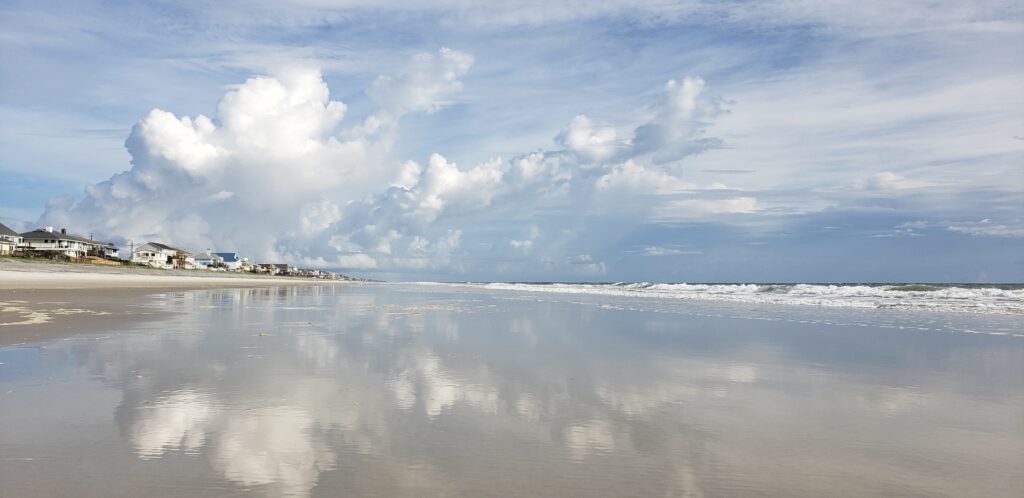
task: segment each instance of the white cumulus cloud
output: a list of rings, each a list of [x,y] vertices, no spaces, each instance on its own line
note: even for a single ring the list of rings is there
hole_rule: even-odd
[[[520,261],[532,258],[534,267],[559,267],[564,273],[591,276],[606,274],[609,267],[599,258],[569,250],[570,242],[584,227],[568,229],[586,216],[604,216],[629,210],[639,220],[657,220],[659,213],[685,211],[691,215],[755,212],[755,198],[679,200],[674,196],[699,189],[673,162],[718,143],[703,134],[703,124],[721,111],[707,96],[703,79],[690,77],[669,81],[630,138],[619,138],[615,129],[579,114],[553,140],[560,149],[539,150],[462,167],[436,151],[423,162],[395,159],[392,150],[400,117],[408,112],[432,112],[447,104],[462,87],[460,79],[474,63],[471,55],[445,48],[435,53],[416,55],[400,74],[378,77],[367,92],[378,106],[360,123],[344,128],[346,104],[333,99],[319,71],[301,67],[287,68],[274,75],[253,77],[226,93],[213,116],[180,117],[156,108],[135,126],[126,143],[133,167],[89,188],[82,200],[55,199],[40,222],[91,229],[101,238],[119,237],[119,242],[155,240],[185,247],[235,251],[259,261],[281,261],[305,266],[362,270],[464,272],[468,261],[485,261],[488,256]],[[544,212],[541,218],[513,224],[508,221],[524,208]],[[482,233],[501,234],[504,244]],[[541,231],[550,235],[539,245]],[[616,213],[599,207],[614,206]]]

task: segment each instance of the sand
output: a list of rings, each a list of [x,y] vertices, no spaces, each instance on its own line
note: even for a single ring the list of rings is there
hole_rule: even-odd
[[[185,289],[322,284],[327,281],[304,278],[263,276],[244,273],[212,272],[197,270],[165,270],[130,267],[109,267],[73,264],[35,263],[8,259],[0,261],[0,290],[21,289],[93,289],[134,288]]]
[[[387,284],[180,291],[149,298],[174,314],[126,328],[0,350],[0,495],[9,496],[511,496],[783,496],[787,497],[932,496],[1019,497],[1024,485],[1024,339],[956,331],[962,328],[991,333],[997,324],[1021,323],[1019,317],[683,301],[476,289],[460,286]],[[104,309],[99,301],[82,307]]]
[[[303,278],[263,276],[237,273],[107,267],[83,265],[27,262],[7,259],[0,261],[0,345],[24,344],[84,333],[124,328],[129,323],[166,316],[166,312],[152,306],[148,297],[154,294],[197,289],[269,287],[276,286],[334,285],[346,282]]]

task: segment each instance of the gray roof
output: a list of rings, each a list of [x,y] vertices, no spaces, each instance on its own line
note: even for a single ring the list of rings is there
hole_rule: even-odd
[[[163,250],[168,250],[178,252],[182,252],[192,254],[187,251],[164,244],[156,242],[149,241],[147,243],[137,247],[135,250],[137,251],[145,245],[151,245]]]
[[[76,241],[89,244],[100,245],[107,245],[107,243],[70,234],[65,234],[58,231],[50,232],[42,229],[38,229],[28,232],[22,233],[21,235],[26,241],[33,240],[44,240],[48,239]]]
[[[13,236],[19,236],[19,234],[11,229],[5,225],[1,223],[0,224],[0,235]]]

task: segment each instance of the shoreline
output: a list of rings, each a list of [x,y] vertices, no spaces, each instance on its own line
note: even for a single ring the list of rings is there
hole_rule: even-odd
[[[328,280],[296,277],[269,276],[246,273],[213,272],[198,270],[167,270],[139,267],[116,267],[94,266],[82,264],[26,262],[7,259],[0,261],[0,291],[15,289],[37,289],[154,288],[186,290],[191,289],[227,287],[249,287],[287,285],[318,285],[351,282],[344,280]]]
[[[0,261],[0,347],[22,345],[122,328],[145,321],[156,320],[168,316],[172,313],[151,306],[149,296],[163,293],[207,289],[312,286],[347,284],[353,282],[341,280],[325,280],[295,277],[276,277],[247,274],[201,273],[197,271],[99,267],[82,265]]]

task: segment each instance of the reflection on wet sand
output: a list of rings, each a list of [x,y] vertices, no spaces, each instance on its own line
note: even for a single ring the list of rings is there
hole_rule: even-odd
[[[143,330],[103,341],[67,341],[48,348],[65,349],[79,376],[100,381],[94,389],[116,389],[123,398],[111,411],[128,450],[148,472],[180,472],[182,458],[213,472],[205,479],[280,495],[666,495],[681,496],[771,494],[802,496],[882,494],[961,494],[1010,495],[1024,483],[1022,416],[1024,412],[1024,340],[993,336],[905,333],[869,328],[846,328],[610,309],[601,304],[493,300],[487,294],[366,285],[358,288],[314,287],[182,292],[165,295],[160,305],[176,311],[173,318]],[[39,409],[5,404],[3,411]],[[4,381],[15,388],[32,379]],[[114,458],[117,448],[94,458]]]
[[[139,407],[136,420],[131,429],[131,437],[138,455],[145,459],[161,457],[166,451],[181,450],[190,453],[196,453],[204,444],[208,427],[207,423],[215,414],[216,410],[210,401],[210,396],[189,390],[170,393],[158,398],[144,407]]]

